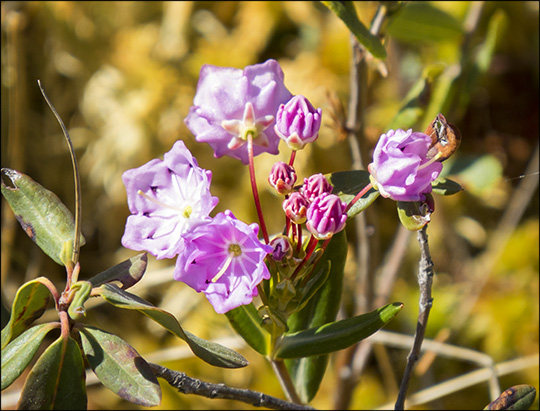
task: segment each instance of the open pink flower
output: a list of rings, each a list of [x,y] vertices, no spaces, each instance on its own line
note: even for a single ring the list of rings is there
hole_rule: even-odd
[[[169,152],[165,153],[164,160],[154,159],[140,167],[123,172],[122,179],[126,188],[129,209],[132,214],[127,219],[125,231],[121,241],[124,247],[139,251],[148,251],[159,259],[172,258],[181,250],[184,234],[201,224],[210,221],[209,214],[218,202],[218,198],[210,195],[211,172],[198,167],[197,161],[186,147],[183,141],[177,141]]]
[[[276,60],[270,59],[263,63],[248,66],[243,70],[227,67],[208,65],[202,65],[194,103],[184,121],[198,142],[207,142],[214,150],[216,158],[227,155],[241,160],[244,164],[248,164],[247,137],[250,133],[253,139],[255,156],[264,152],[278,155],[278,147],[280,140],[271,126],[274,122],[279,105],[286,102],[293,96],[285,86],[282,69]]]
[[[438,177],[442,169],[442,162],[426,159],[427,153],[431,144],[431,139],[427,134],[398,129],[389,131],[381,136],[374,150],[373,161],[368,167],[373,185],[383,197],[389,197],[396,201],[425,201],[424,194],[432,191],[431,183]]]
[[[178,256],[173,276],[176,280],[184,282],[198,292],[204,292],[207,298],[214,308],[216,312],[221,314],[239,306],[251,303],[253,298],[258,295],[257,286],[262,280],[270,278],[270,273],[264,261],[265,256],[273,251],[273,246],[262,244],[258,239],[258,225],[254,223],[250,225],[236,219],[232,212],[227,210],[223,213],[218,213],[210,223],[201,226],[184,236],[185,240],[185,250]]]

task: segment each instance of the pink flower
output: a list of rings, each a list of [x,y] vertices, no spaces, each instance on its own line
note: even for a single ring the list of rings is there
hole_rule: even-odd
[[[204,292],[207,298],[214,308],[216,312],[221,314],[239,306],[251,303],[253,298],[258,295],[257,286],[262,280],[270,278],[270,273],[264,261],[267,254],[273,252],[273,247],[262,243],[257,239],[258,229],[257,224],[248,225],[235,218],[231,211],[227,210],[223,213],[218,213],[210,223],[201,226],[184,236],[185,240],[185,250],[178,256],[173,276],[176,280],[184,282],[198,292]]]
[[[216,158],[227,155],[241,160],[244,164],[248,164],[247,138],[250,134],[253,139],[255,156],[264,152],[278,154],[279,139],[272,126],[279,106],[293,96],[285,86],[282,69],[276,60],[270,59],[264,63],[248,66],[243,70],[227,67],[220,67],[212,65],[202,65],[194,103],[185,119],[185,123],[198,141],[208,143],[214,150]]]
[[[396,201],[425,201],[424,194],[432,191],[431,183],[438,177],[442,169],[442,164],[437,161],[427,159],[427,153],[431,144],[431,139],[428,135],[419,132],[405,131],[400,129],[389,131],[381,136],[374,150],[373,161],[368,167],[373,185],[383,197],[389,197]]]
[[[164,160],[155,159],[138,168],[128,170],[121,176],[126,188],[129,209],[132,213],[127,220],[124,234],[121,241],[124,247],[139,251],[148,251],[159,259],[172,258],[181,250],[183,234],[210,220],[209,214],[218,202],[218,198],[211,196],[209,189],[212,173],[197,166],[197,161],[186,147],[183,141],[177,141],[169,152],[164,154]]]

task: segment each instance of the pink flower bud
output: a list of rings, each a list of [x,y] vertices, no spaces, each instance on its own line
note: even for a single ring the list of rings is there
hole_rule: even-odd
[[[307,143],[315,141],[317,138],[321,123],[322,110],[319,108],[315,110],[307,98],[301,95],[296,95],[285,104],[281,104],[277,113],[276,123],[274,129],[277,135],[286,142],[289,148],[293,150],[301,150]]]
[[[332,185],[328,181],[323,174],[319,173],[320,174],[315,174],[309,177],[304,179],[304,183],[301,189],[302,194],[311,202],[317,197],[325,193],[331,193],[333,189]]]
[[[297,179],[296,172],[292,166],[284,162],[276,162],[273,166],[268,178],[268,180],[271,186],[274,187],[279,194],[286,195],[292,191]]]
[[[306,225],[307,229],[319,240],[325,240],[342,230],[345,226],[347,218],[346,207],[346,203],[341,200],[337,195],[325,193],[315,198],[308,208],[306,216],[307,220]]]
[[[292,192],[288,198],[284,200],[283,204],[283,208],[288,218],[290,218],[293,222],[297,224],[303,224],[306,220],[306,214],[309,203],[307,199],[299,192]]]

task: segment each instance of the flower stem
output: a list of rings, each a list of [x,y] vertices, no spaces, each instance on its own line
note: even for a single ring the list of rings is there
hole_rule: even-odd
[[[253,137],[250,132],[247,139],[249,158],[249,163],[250,179],[256,208],[260,224],[264,239],[266,244],[269,244],[269,238],[263,216],[259,197],[257,187],[255,176],[254,166],[253,159]]]
[[[364,194],[372,188],[372,183],[369,183],[366,187],[359,192],[353,199],[354,200],[350,201],[345,210],[345,212],[349,212],[348,211]]]
[[[299,404],[303,404],[302,403],[297,393],[292,380],[283,360],[278,360],[272,359],[271,362],[272,367],[278,379],[283,390],[287,396],[288,400],[295,403]]]
[[[309,259],[315,249],[317,245],[318,241],[313,235],[311,235],[310,240],[307,246],[306,250],[306,254],[304,258],[299,264],[291,276],[291,281],[294,281],[299,272],[304,265]]]
[[[296,150],[292,150],[289,162],[289,164],[292,168],[295,158],[296,154]]]

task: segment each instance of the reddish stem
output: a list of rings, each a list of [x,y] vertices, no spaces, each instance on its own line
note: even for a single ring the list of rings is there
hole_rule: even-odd
[[[251,184],[256,208],[262,232],[266,244],[269,244],[269,239],[262,211],[256,183],[254,167],[253,158],[253,139],[251,134],[248,134],[248,138],[247,145],[248,143],[249,163],[249,167]]]
[[[291,277],[291,281],[294,281],[301,269],[310,257],[315,249],[317,245],[318,241],[313,235],[311,235],[310,240],[307,246],[306,251],[306,255],[296,268]]]
[[[302,247],[302,228],[300,224],[296,224],[297,230],[297,251],[298,253],[301,251]]]
[[[347,206],[345,210],[345,212],[349,212],[348,211],[364,194],[372,188],[372,183],[369,183],[366,187],[359,192]]]
[[[295,158],[296,154],[296,150],[292,150],[291,155],[289,162],[289,164],[292,168]]]

